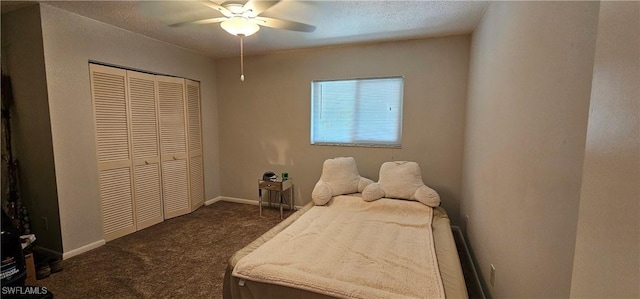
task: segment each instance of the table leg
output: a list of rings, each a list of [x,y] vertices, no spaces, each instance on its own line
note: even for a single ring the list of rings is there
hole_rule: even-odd
[[[259,188],[259,192],[258,190],[259,196],[259,214],[261,218],[262,216],[262,189]]]
[[[294,199],[293,186],[289,189],[290,191],[290,209],[291,211],[295,211],[295,203]]]
[[[281,221],[283,218],[283,209],[282,204],[283,206],[283,192],[279,192],[280,198],[280,207]]]

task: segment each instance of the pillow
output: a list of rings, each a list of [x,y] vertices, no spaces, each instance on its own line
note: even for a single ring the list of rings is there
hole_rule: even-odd
[[[325,205],[333,196],[361,192],[368,185],[374,182],[369,179],[360,176],[357,168],[355,159],[352,157],[337,157],[339,158],[328,159],[324,161],[321,177],[315,186],[312,192],[312,199],[316,205]]]
[[[379,182],[368,185],[363,191],[362,196],[365,201],[373,201],[383,197],[405,199],[418,201],[430,207],[437,207],[440,203],[439,193],[423,184],[421,170],[418,164],[414,162],[401,161],[387,162],[383,163],[380,169]]]

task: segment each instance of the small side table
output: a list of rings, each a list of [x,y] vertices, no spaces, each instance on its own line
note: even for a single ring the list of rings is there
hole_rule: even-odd
[[[288,205],[292,211],[294,206],[293,190],[292,186],[293,186],[291,179],[283,181],[280,180],[276,181],[270,181],[258,180],[259,189],[258,187],[259,199],[259,204],[260,216],[262,216],[262,203],[263,201],[262,190],[266,190],[270,192],[274,191],[278,192],[279,198],[279,204],[281,219],[283,219],[283,204],[285,201],[284,191],[288,191],[290,200],[289,199]]]

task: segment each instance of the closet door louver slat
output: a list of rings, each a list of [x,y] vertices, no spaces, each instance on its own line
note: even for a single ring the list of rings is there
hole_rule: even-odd
[[[137,231],[164,221],[163,208],[159,142],[158,133],[157,102],[157,88],[155,76],[131,71],[127,71],[129,87],[129,98],[131,117],[131,126],[134,172],[134,182]]]
[[[189,80],[185,80],[186,84],[188,124],[188,132],[189,140],[188,144],[189,152],[189,163],[191,207],[192,211],[203,205],[204,201],[204,173],[203,168],[202,145],[200,95],[200,86],[199,82]]]
[[[200,98],[200,89],[199,84],[200,83],[188,80],[186,85],[187,89],[188,110],[189,128],[189,152],[198,152],[197,155],[201,155],[202,147],[201,135]]]
[[[189,177],[187,143],[187,127],[185,106],[185,94],[184,79],[161,76],[156,76],[158,87],[158,98],[162,168],[162,180],[164,203],[164,209],[165,219],[182,215],[191,212],[189,193]]]
[[[99,187],[103,221],[104,238],[108,241],[136,231],[136,225],[134,217],[135,211],[133,194],[130,140],[126,95],[127,86],[126,81],[126,71],[95,65],[90,65],[90,75],[96,134],[96,141],[99,177]]]
[[[134,177],[135,185],[136,203],[137,231],[161,222],[164,220],[163,211],[162,194],[162,190],[160,172],[160,167],[159,163],[136,165]]]
[[[159,95],[160,125],[160,134],[162,150],[162,155],[186,154],[186,133],[185,128],[183,79],[178,79],[179,83],[173,78],[162,78],[169,81],[158,81]]]
[[[133,143],[134,159],[155,158],[159,157],[156,102],[156,89],[154,76],[137,73],[129,71],[128,73],[130,95]]]
[[[187,159],[182,159],[180,160],[170,160],[162,162],[163,172],[163,182],[164,200],[165,214],[166,218],[170,218],[182,215],[190,212],[190,208],[188,198],[184,198],[189,194],[187,178]]]
[[[92,70],[93,88],[93,96],[95,109],[97,146],[99,163],[104,163],[125,160],[129,160],[128,123],[127,125],[125,86],[125,77],[121,75],[106,73],[102,70]],[[107,85],[111,86],[112,92],[102,86]]]
[[[105,240],[111,240],[125,235],[135,231],[135,226],[133,216],[133,211],[131,191],[131,177],[130,168],[118,168],[114,169],[106,169],[100,171],[100,181],[101,204],[103,217]]]
[[[190,186],[191,206],[192,211],[196,209],[204,204],[203,166],[203,160],[201,155],[199,156],[191,157],[189,158],[190,180]]]

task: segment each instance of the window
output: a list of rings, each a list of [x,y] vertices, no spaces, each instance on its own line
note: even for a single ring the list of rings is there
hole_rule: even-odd
[[[356,79],[324,81],[312,81],[311,130],[311,144],[328,145],[363,146],[384,147],[401,147],[402,129],[403,77],[382,78]]]

